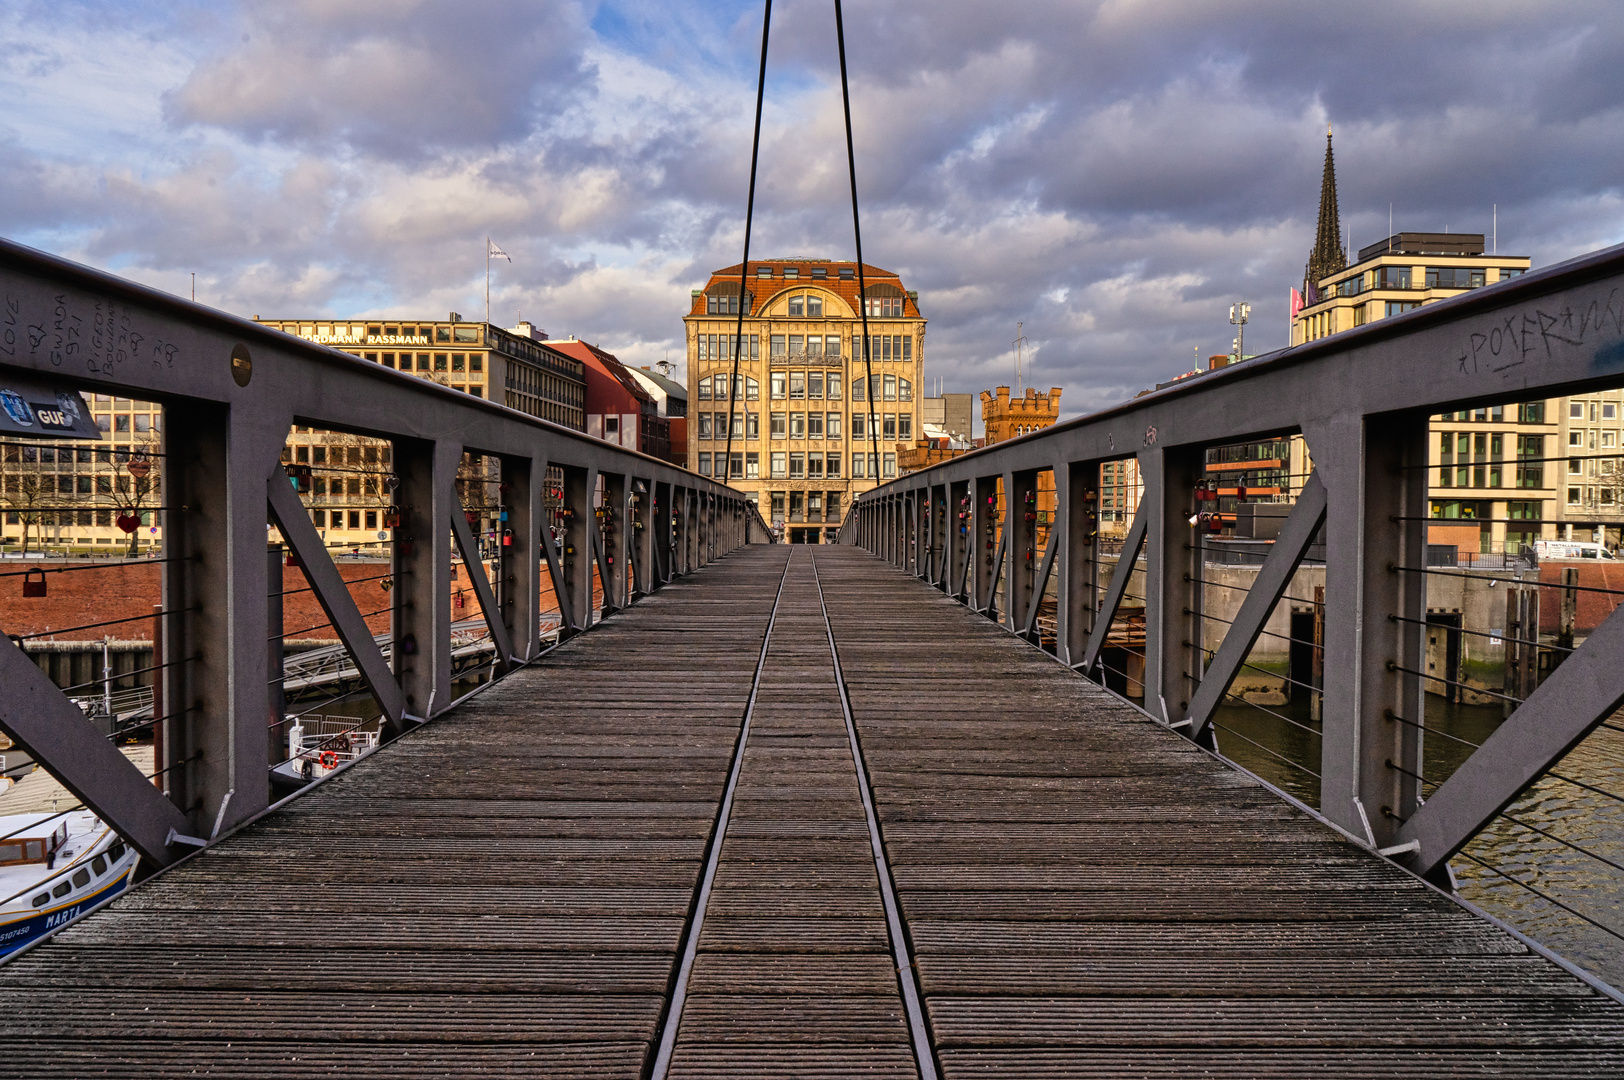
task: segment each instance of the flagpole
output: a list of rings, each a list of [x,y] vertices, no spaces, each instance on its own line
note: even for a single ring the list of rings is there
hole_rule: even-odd
[[[486,263],[486,286],[485,290],[486,310],[486,318],[485,322],[489,325],[490,319],[490,255],[491,241],[487,235],[487,243],[485,259]]]

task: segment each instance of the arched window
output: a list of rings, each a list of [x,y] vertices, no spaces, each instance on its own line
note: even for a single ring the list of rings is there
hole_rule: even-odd
[[[701,400],[711,400],[712,394],[712,377],[706,377],[699,380],[698,387],[698,398]]]
[[[912,401],[912,386],[911,381],[904,378],[898,378],[898,400],[903,401]]]
[[[746,400],[753,401],[759,400],[759,383],[756,378],[745,376]]]

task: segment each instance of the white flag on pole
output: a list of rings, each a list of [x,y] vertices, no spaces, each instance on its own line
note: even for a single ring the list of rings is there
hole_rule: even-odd
[[[510,256],[493,243],[488,240],[488,257],[501,257],[506,259],[510,262],[512,261]]]

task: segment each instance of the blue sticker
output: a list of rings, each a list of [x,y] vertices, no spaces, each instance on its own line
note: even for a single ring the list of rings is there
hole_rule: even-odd
[[[33,426],[33,414],[31,409],[21,396],[11,389],[0,390],[0,404],[12,421],[20,426],[29,427]]]

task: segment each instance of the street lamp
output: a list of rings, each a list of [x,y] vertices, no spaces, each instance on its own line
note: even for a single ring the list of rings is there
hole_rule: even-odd
[[[1229,316],[1230,323],[1238,327],[1238,335],[1235,341],[1236,354],[1235,359],[1237,363],[1244,359],[1244,327],[1249,320],[1250,312],[1250,303],[1242,302],[1231,306]]]

